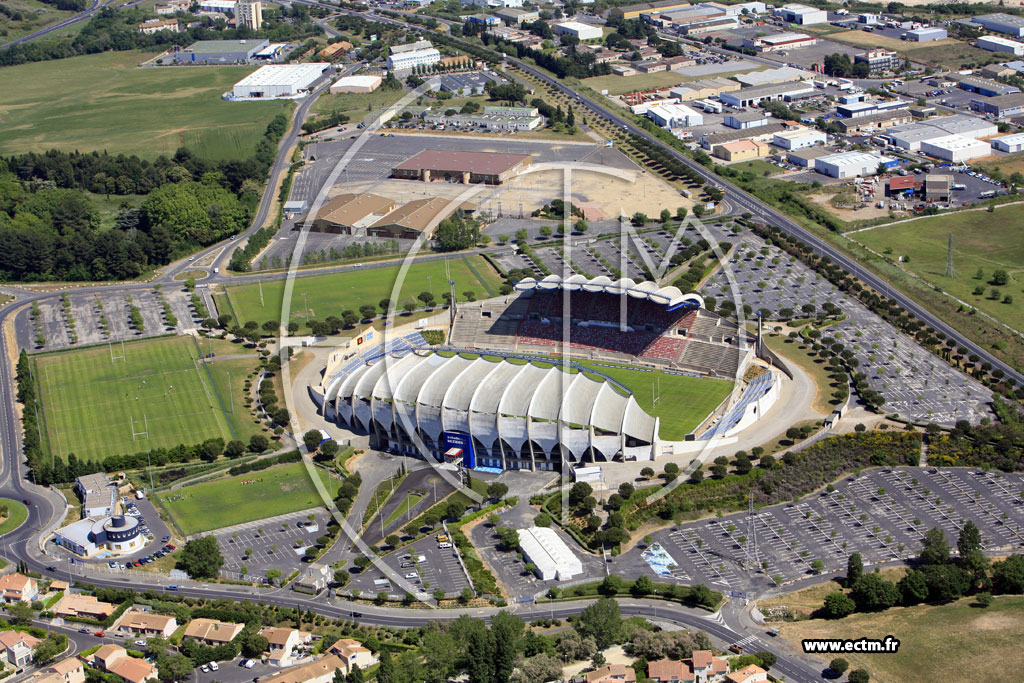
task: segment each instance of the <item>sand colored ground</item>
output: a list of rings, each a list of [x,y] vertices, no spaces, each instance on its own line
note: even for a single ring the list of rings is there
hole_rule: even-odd
[[[607,664],[616,664],[631,665],[635,658],[626,655],[622,646],[615,646],[603,651]],[[563,679],[570,680],[585,669],[589,668],[590,662],[583,661],[573,663],[563,668]]]
[[[807,199],[823,207],[838,218],[844,221],[851,222],[874,219],[889,216],[889,211],[888,207],[889,201],[887,198],[882,198],[886,203],[886,208],[877,208],[874,202],[866,202],[864,208],[846,209],[836,209],[830,202],[834,194],[815,193],[806,195]]]

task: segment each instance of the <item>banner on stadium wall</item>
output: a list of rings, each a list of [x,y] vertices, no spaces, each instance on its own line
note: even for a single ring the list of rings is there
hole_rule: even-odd
[[[475,454],[471,437],[467,434],[456,432],[446,431],[442,433],[442,453],[452,448],[462,449],[463,455],[463,466],[472,470],[475,466]]]

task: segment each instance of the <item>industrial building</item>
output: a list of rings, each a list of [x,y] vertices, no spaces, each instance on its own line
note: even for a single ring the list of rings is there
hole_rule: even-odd
[[[871,73],[880,73],[897,69],[903,64],[904,60],[897,52],[890,50],[878,48],[880,49],[871,50],[854,56],[854,63],[864,63],[868,65]]]
[[[808,128],[799,128],[794,130],[786,131],[774,134],[773,139],[773,144],[787,150],[796,150],[817,145],[824,145],[827,141],[827,135],[824,131]]]
[[[236,100],[269,99],[290,99],[307,95],[311,86],[323,76],[324,72],[332,66],[328,63],[319,62],[293,64],[275,64],[263,66],[234,85],[231,97]]]
[[[624,19],[635,19],[645,14],[661,11],[669,11],[675,9],[683,9],[691,6],[688,1],[672,0],[659,0],[661,1],[649,3],[641,3],[618,7],[614,7],[609,10],[609,16]]]
[[[977,139],[993,136],[999,132],[996,124],[978,117],[960,114],[931,119],[925,124],[939,129],[949,134],[954,134]]]
[[[720,98],[723,103],[735,107],[744,108],[758,105],[764,102],[780,100],[790,101],[815,94],[815,89],[812,84],[801,82],[742,89],[734,92],[725,92],[720,94]]]
[[[789,23],[801,25],[808,25],[828,23],[827,11],[801,4],[788,4],[773,10],[774,15]]]
[[[532,159],[530,155],[428,149],[422,151],[411,157],[392,169],[392,176],[396,178],[427,181],[441,180],[469,183],[500,184],[518,173],[531,163]]]
[[[1024,151],[1024,133],[1017,133],[1015,134],[1007,135],[990,139],[991,148],[1008,153],[1018,153]]]
[[[980,36],[976,42],[976,47],[986,50],[996,52],[1012,53],[1016,56],[1024,56],[1024,43],[999,36]]]
[[[888,168],[896,165],[897,161],[876,153],[857,151],[850,151],[832,154],[816,158],[814,169],[820,173],[836,178],[849,178],[875,175],[880,165]]]
[[[680,102],[684,102],[720,96],[722,93],[738,91],[742,86],[736,81],[722,77],[717,77],[685,83],[687,84],[670,88],[669,93],[672,97],[678,98]]]
[[[893,127],[887,130],[886,134],[895,146],[910,151],[918,151],[922,141],[934,139],[947,135],[947,132],[923,123],[914,123],[905,125]]]
[[[877,112],[877,104],[872,101],[859,101],[846,104],[841,104],[836,107],[836,113],[846,119],[852,119],[871,115]]]
[[[431,47],[422,49],[393,53],[387,57],[387,68],[390,70],[406,70],[421,66],[425,66],[435,64],[441,60],[440,53],[437,49]]]
[[[520,548],[526,560],[536,566],[535,573],[542,581],[558,580],[567,581],[583,573],[583,566],[581,561],[561,538],[555,530],[549,527],[534,527],[518,530]]]
[[[498,75],[489,71],[476,71],[441,75],[438,81],[438,90],[445,92],[467,96],[484,94],[487,84],[494,81],[502,81]]]
[[[330,94],[349,93],[369,93],[375,91],[381,84],[383,79],[379,76],[375,75],[356,75],[352,76],[344,76],[335,81],[330,87]]]
[[[762,110],[757,109],[746,111],[726,114],[723,120],[724,125],[734,129],[743,130],[760,127],[769,123],[769,116]]]
[[[994,13],[992,14],[975,16],[971,20],[988,30],[1017,37],[1024,37],[1024,17],[1010,15],[1003,13]]]
[[[916,29],[908,31],[902,36],[907,40],[913,42],[928,42],[945,39],[949,36],[946,28],[929,27],[931,28]]]
[[[950,201],[953,183],[953,176],[946,174],[929,174],[925,176],[924,185],[924,190],[925,198],[930,201]]]
[[[1024,94],[1020,93],[981,99],[977,98],[972,99],[970,103],[972,109],[986,114],[991,114],[999,118],[1011,118],[1024,114]]]
[[[989,97],[1019,93],[1020,89],[1014,86],[1008,85],[995,80],[976,76],[966,75],[954,75],[949,76],[952,80],[956,81],[959,88],[974,93]]]
[[[786,155],[786,160],[790,163],[802,168],[808,168],[813,169],[815,160],[819,158],[833,154],[835,150],[830,150],[823,147],[814,146],[797,150],[789,151]]]
[[[772,123],[749,130],[732,130],[720,133],[704,135],[700,141],[702,147],[707,150],[711,150],[717,145],[745,139],[766,142],[770,142],[776,133],[786,130],[792,126],[782,123]]]
[[[668,104],[649,108],[645,115],[657,125],[669,129],[673,128],[701,126],[704,122],[704,116],[695,110],[683,104]]]
[[[568,35],[576,37],[581,41],[601,39],[603,35],[602,27],[572,21],[553,24],[551,28],[554,33],[558,35]]]
[[[892,127],[908,124],[912,122],[913,118],[909,110],[903,110],[876,112],[854,118],[841,119],[836,122],[843,134],[852,135],[885,130]]]
[[[722,159],[726,161],[735,162],[759,158],[766,156],[771,152],[770,146],[766,143],[760,141],[749,139],[743,139],[716,145],[712,149],[712,155]]]
[[[239,64],[250,63],[257,53],[270,45],[270,41],[263,38],[237,40],[218,40],[198,41],[178,51],[169,53],[170,60],[178,64]]]
[[[772,68],[761,71],[755,71],[743,74],[737,74],[731,77],[746,87],[755,87],[793,82],[812,78],[814,73],[787,66]]]
[[[792,32],[785,32],[750,38],[743,39],[743,47],[765,53],[782,51],[812,46],[817,43],[817,39],[807,34]]]
[[[962,163],[991,154],[991,145],[983,141],[959,135],[952,134],[942,137],[922,141],[920,147],[921,153],[940,159],[956,163]]]

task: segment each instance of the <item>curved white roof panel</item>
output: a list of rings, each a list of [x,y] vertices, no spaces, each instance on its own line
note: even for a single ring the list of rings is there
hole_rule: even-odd
[[[660,287],[656,283],[648,281],[637,282],[629,278],[624,278],[614,281],[605,276],[588,279],[584,275],[577,274],[565,279],[558,275],[552,274],[539,281],[533,278],[525,278],[516,284],[515,288],[520,291],[539,289],[549,291],[560,289],[571,291],[581,290],[593,293],[603,292],[614,295],[628,294],[631,298],[646,299],[657,304],[666,306],[670,311],[685,306],[689,308],[697,307],[704,308],[704,302],[701,296],[694,293],[684,294],[675,286]]]

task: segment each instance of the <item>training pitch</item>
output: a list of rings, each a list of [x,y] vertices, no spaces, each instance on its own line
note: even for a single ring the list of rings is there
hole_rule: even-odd
[[[156,496],[183,534],[189,535],[322,506],[322,502],[302,463],[293,463],[263,470],[215,480],[165,492]],[[318,467],[317,471],[333,499],[338,483]]]
[[[63,458],[73,452],[79,459],[98,460],[110,455],[133,453],[155,448],[198,443],[209,438],[221,437],[226,441],[233,438],[221,406],[221,399],[214,390],[204,367],[196,366],[197,351],[191,337],[164,337],[121,345],[113,344],[38,356],[35,360],[47,439],[52,454]]]

